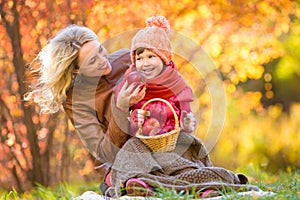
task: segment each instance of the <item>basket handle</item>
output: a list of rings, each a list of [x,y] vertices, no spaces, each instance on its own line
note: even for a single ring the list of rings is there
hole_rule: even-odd
[[[156,101],[160,101],[165,103],[171,110],[174,116],[175,122],[175,129],[179,128],[179,122],[178,117],[173,107],[169,102],[164,99],[160,98],[154,98],[152,99],[151,99],[146,102],[142,105],[141,109],[143,109],[150,103]],[[140,127],[141,129],[141,126]]]

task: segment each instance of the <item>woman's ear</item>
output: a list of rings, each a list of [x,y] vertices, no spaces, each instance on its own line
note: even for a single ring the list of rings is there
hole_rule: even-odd
[[[72,74],[78,74],[79,73],[79,69],[74,69],[72,72]]]
[[[76,69],[77,68],[73,69],[72,74],[72,80],[74,81],[77,76],[79,73],[79,69],[80,68]]]

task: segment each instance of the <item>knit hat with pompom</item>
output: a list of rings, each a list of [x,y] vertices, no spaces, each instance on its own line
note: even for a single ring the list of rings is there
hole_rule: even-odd
[[[133,37],[131,47],[131,58],[133,63],[135,63],[135,56],[134,54],[136,49],[141,47],[146,48],[152,51],[158,55],[167,66],[171,60],[172,56],[172,49],[170,40],[168,36],[168,34],[170,31],[170,26],[168,21],[165,17],[161,16],[153,16],[147,19],[146,20],[146,28],[145,28],[141,30]]]

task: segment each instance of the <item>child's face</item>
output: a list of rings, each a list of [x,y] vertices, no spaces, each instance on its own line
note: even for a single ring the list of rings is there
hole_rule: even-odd
[[[135,60],[136,66],[137,71],[140,71],[144,73],[147,79],[150,79],[155,77],[161,73],[163,69],[163,62],[160,57],[156,54],[149,50],[145,49],[143,53],[140,54],[135,56]]]

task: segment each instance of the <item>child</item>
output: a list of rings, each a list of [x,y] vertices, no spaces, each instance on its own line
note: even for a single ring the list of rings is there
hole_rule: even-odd
[[[172,55],[171,43],[168,37],[169,25],[167,19],[161,16],[157,16],[146,19],[147,27],[136,34],[132,41],[131,53],[133,65],[126,71],[124,80],[117,86],[115,98],[117,97],[120,90],[127,79],[128,75],[135,70],[144,73],[146,80],[146,85],[141,87],[146,87],[145,97],[140,101],[133,105],[130,109],[132,111],[130,123],[130,133],[134,136],[138,129],[137,122],[139,121],[137,117],[144,112],[139,110],[145,102],[150,99],[158,97],[166,100],[171,103],[177,115],[181,122],[181,130],[191,133],[195,128],[195,123],[194,116],[191,111],[190,104],[193,100],[193,96],[191,88],[184,81],[178,71],[174,63],[171,59]],[[162,102],[152,102],[143,109],[149,111],[151,118],[154,118],[158,120],[160,124],[160,133],[155,133],[158,134],[168,132],[174,128],[175,123],[173,114],[170,108]],[[150,120],[149,116],[145,118],[145,123]]]
[[[181,130],[190,133],[194,131],[196,122],[193,114],[191,111],[190,104],[193,100],[193,96],[191,88],[187,85],[179,73],[172,59],[172,49],[168,34],[170,27],[166,18],[162,16],[154,16],[146,20],[147,26],[146,28],[139,31],[133,38],[131,48],[131,53],[132,65],[126,72],[123,81],[117,86],[115,96],[117,97],[121,89],[126,82],[130,73],[134,71],[142,72],[146,78],[145,85],[137,85],[137,87],[146,87],[146,90],[144,98],[130,107],[131,112],[130,127],[130,134],[135,135],[138,129],[138,124],[147,124],[151,126],[159,126],[159,128],[150,130],[149,131],[148,135],[153,135],[162,134],[174,129],[175,124],[174,115],[169,107],[164,103],[159,101],[149,103],[142,111],[141,108],[144,103],[150,99],[158,97],[167,100],[173,107],[180,122]],[[140,186],[144,188],[148,188],[147,184],[138,179],[132,178],[126,182],[127,193],[137,192],[129,189],[133,186]],[[160,124],[153,125],[153,118]],[[149,115],[145,116],[146,110]]]

